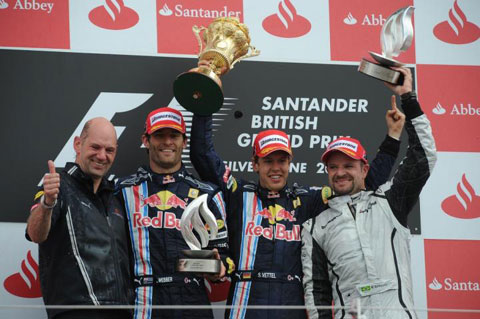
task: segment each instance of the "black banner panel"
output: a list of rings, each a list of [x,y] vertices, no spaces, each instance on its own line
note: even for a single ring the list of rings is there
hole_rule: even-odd
[[[4,210],[0,221],[21,222],[26,221],[36,188],[47,169],[47,159],[55,160],[58,169],[67,161],[74,161],[73,137],[79,133],[85,121],[96,116],[104,116],[112,121],[119,136],[119,150],[111,172],[118,176],[130,174],[139,166],[147,163],[147,155],[140,142],[146,115],[153,109],[169,105],[183,110],[188,125],[192,115],[181,108],[173,97],[172,84],[177,75],[195,66],[197,60],[160,57],[18,51],[1,50],[0,54],[2,110],[1,142],[6,155],[0,159],[6,186],[1,194]],[[371,161],[386,133],[385,113],[390,106],[391,91],[380,82],[369,78],[357,72],[357,67],[348,65],[304,64],[247,61],[242,63],[223,78],[225,101],[222,109],[214,115],[215,143],[218,152],[238,178],[257,180],[250,161],[254,136],[263,129],[282,129],[290,135],[294,154],[288,183],[322,186],[328,184],[325,168],[320,158],[329,142],[340,136],[351,136],[361,140]],[[418,208],[411,215],[410,227],[413,233],[421,232]],[[185,164],[190,167],[187,150],[184,157]],[[404,155],[405,140],[399,158]]]

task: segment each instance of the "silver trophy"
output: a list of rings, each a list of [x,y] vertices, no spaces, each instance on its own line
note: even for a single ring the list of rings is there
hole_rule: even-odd
[[[413,31],[412,18],[414,7],[410,6],[398,10],[391,15],[386,21],[382,27],[380,40],[382,48],[382,55],[369,51],[370,54],[379,64],[374,63],[362,58],[358,70],[360,72],[380,80],[394,84],[402,84],[403,80],[403,76],[400,72],[390,69],[391,66],[404,66],[404,64],[393,59],[392,57],[397,57],[401,52],[405,51],[411,46],[414,32]]]
[[[221,269],[221,261],[214,258],[214,251],[210,250],[202,250],[202,248],[207,246],[210,239],[216,238],[218,231],[218,226],[215,217],[208,207],[207,202],[208,194],[203,194],[191,202],[185,209],[182,215],[180,223],[181,232],[183,237],[190,249],[182,251],[186,258],[180,258],[177,263],[177,271],[181,272],[202,273],[219,274]],[[201,241],[199,241],[193,232],[194,229]],[[208,226],[210,233],[208,232],[204,221]]]

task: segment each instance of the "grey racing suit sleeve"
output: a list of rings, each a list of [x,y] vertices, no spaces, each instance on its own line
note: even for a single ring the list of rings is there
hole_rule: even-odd
[[[407,226],[407,218],[409,213],[417,201],[421,191],[432,171],[436,161],[436,148],[429,120],[421,109],[417,99],[411,99],[402,103],[402,107],[406,116],[406,121],[405,128],[408,135],[408,149],[405,157],[395,173],[391,181],[382,186],[381,189],[384,192],[393,213],[402,225]]]

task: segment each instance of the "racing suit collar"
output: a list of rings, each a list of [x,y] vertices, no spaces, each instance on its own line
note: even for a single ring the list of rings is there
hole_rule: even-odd
[[[328,205],[331,207],[337,207],[343,204],[349,203],[351,204],[355,204],[364,200],[372,193],[372,191],[368,191],[364,189],[357,193],[352,195],[334,195],[328,199]]]
[[[148,172],[150,175],[153,182],[160,184],[167,184],[184,179],[186,175],[190,176],[190,174],[182,163],[181,168],[177,171],[173,173],[169,174],[161,174],[153,172],[149,166],[142,166],[142,168]]]
[[[291,195],[291,191],[289,187],[286,185],[279,191],[278,192],[269,190],[268,189],[263,187],[259,184],[257,184],[257,193],[261,199],[268,199],[283,198],[288,197]]]

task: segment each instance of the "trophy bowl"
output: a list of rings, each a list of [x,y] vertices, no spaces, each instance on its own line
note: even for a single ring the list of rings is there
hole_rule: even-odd
[[[218,111],[223,104],[224,99],[220,77],[232,69],[237,62],[246,58],[259,55],[259,51],[250,45],[250,40],[248,27],[234,18],[227,18],[221,17],[214,20],[207,28],[194,26],[192,29],[198,41],[200,49],[198,67],[192,69],[179,75],[174,82],[173,89],[176,100],[186,109],[198,115],[210,115]]]
[[[413,32],[412,18],[414,7],[408,6],[398,10],[388,17],[382,28],[380,39],[382,50],[382,54],[368,51],[371,56],[378,64],[363,58],[359,65],[358,71],[364,74],[389,83],[399,85],[403,84],[403,75],[398,71],[391,69],[391,67],[398,67],[406,65],[391,58],[398,56],[402,51],[406,51],[412,44]]]

